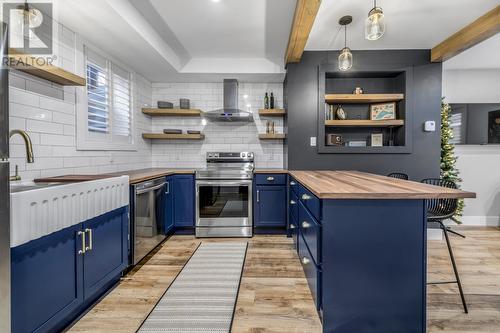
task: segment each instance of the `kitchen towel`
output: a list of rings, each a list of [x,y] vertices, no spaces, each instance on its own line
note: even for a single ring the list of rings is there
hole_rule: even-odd
[[[247,242],[227,242],[223,243],[211,242],[203,242],[196,251],[137,332],[145,333],[160,332],[205,332],[222,333],[230,332],[247,247]]]

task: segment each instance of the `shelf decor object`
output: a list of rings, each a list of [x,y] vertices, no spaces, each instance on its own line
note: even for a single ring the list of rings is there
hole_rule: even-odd
[[[158,108],[143,108],[142,111],[145,114],[152,116],[201,116],[202,111],[199,109],[186,109],[174,108],[170,109]]]
[[[286,134],[282,133],[266,133],[264,134],[259,134],[259,139],[264,140],[277,140],[284,139],[286,138]]]
[[[344,27],[344,48],[342,49],[340,54],[338,58],[338,67],[340,71],[346,71],[350,69],[351,69],[353,62],[353,57],[351,51],[347,46],[347,25],[351,23],[352,21],[352,16],[346,15],[348,16],[344,16],[339,19],[339,24]]]
[[[86,86],[86,79],[49,63],[47,59],[39,60],[42,59],[31,55],[27,55],[15,49],[9,49],[9,54],[8,65],[12,68],[29,74],[49,81],[64,86]]]
[[[286,115],[286,110],[284,109],[259,109],[259,115],[264,116],[281,116]]]
[[[325,94],[325,102],[329,104],[365,104],[372,103],[395,102],[400,101],[405,98],[405,94],[398,94],[391,93],[387,94]]]
[[[379,121],[380,120],[394,120],[396,117],[396,102],[390,102],[386,103],[370,104],[370,119],[373,120]]]
[[[142,136],[145,139],[149,139],[170,140],[203,140],[205,136],[203,135],[205,134],[174,134],[154,133],[143,133]]]
[[[372,120],[357,119],[353,120],[325,120],[325,126],[344,127],[391,127],[404,126],[405,121],[400,119],[388,120]]]
[[[371,9],[365,22],[365,39],[372,41],[380,39],[383,35],[385,31],[385,20],[383,11],[381,7],[377,7],[376,0],[374,0],[374,7]]]

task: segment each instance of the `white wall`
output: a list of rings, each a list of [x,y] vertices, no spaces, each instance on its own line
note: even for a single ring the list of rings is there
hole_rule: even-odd
[[[258,133],[266,133],[266,120],[275,121],[275,132],[283,133],[283,117],[259,117],[258,109],[263,107],[264,92],[273,92],[277,103],[276,107],[283,107],[283,85],[274,83],[264,84],[239,82],[239,107],[244,110],[248,110],[254,113],[255,122],[245,123],[239,123],[211,122],[202,117],[155,117],[152,121],[153,132],[160,133],[166,128],[176,128],[185,131],[189,129],[202,131],[205,135],[205,139],[201,141],[184,140],[180,141],[168,141],[154,140],[152,151],[153,166],[158,167],[200,168],[205,167],[205,152],[210,151],[251,151],[255,153],[256,168],[283,168],[283,140],[262,141],[258,139]],[[153,85],[153,101],[155,105],[158,100],[170,101],[178,106],[180,97],[190,99],[191,107],[207,111],[222,108],[223,92],[223,83],[160,83]]]
[[[151,144],[140,137],[142,131],[149,131],[151,127],[151,119],[143,115],[140,110],[143,104],[151,104],[151,83],[139,75],[136,79],[137,91],[137,102],[134,109],[134,113],[136,129],[135,134],[138,141],[138,150],[130,152],[116,151],[76,151],[76,129],[75,89],[85,89],[81,87],[62,87],[44,80],[23,73],[12,71],[10,75],[10,129],[22,129],[27,131],[33,143],[35,162],[31,164],[26,163],[26,154],[23,140],[17,135],[10,140],[10,155],[11,175],[14,174],[15,165],[18,165],[21,177],[26,180],[42,177],[70,174],[92,174],[151,167]]]
[[[467,146],[456,146],[455,152],[458,157],[457,166],[463,180],[462,187],[467,190],[477,192],[477,199],[467,199],[462,220],[464,224],[477,225],[500,225],[500,171],[500,146],[489,146],[469,145]],[[500,69],[490,69],[488,70],[449,70],[443,72],[443,95],[448,103],[500,103]]]

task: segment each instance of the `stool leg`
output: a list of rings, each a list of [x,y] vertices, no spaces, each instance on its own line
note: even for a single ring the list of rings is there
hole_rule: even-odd
[[[444,226],[442,222],[440,222],[442,228],[444,233],[449,253],[457,283],[458,285],[459,291],[463,305],[464,311],[466,313],[468,313],[468,310],[466,302],[461,283],[458,271],[456,265],[451,245],[449,240],[447,228]]]
[[[453,230],[450,227],[446,227],[447,231],[451,233],[459,236],[463,238],[466,238],[466,236]]]

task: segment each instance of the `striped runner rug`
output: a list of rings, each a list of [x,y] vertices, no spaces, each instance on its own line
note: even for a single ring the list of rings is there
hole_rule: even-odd
[[[142,333],[157,332],[212,332],[217,333],[230,332],[247,247],[247,242],[238,242],[216,243],[209,242],[201,244],[155,307],[138,331]]]

